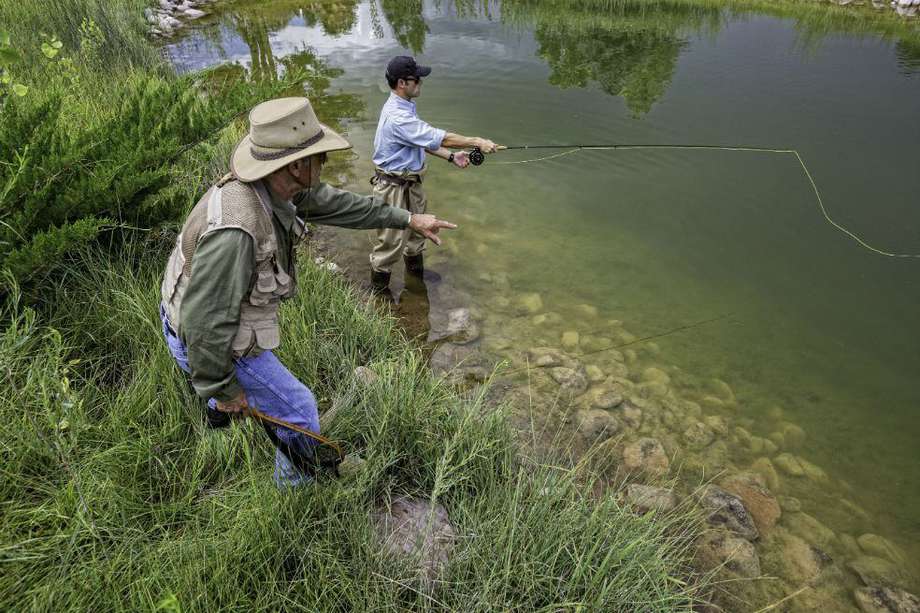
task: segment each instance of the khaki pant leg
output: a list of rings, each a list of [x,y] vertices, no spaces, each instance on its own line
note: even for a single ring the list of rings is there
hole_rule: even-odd
[[[369,258],[372,271],[390,272],[394,263],[398,260],[403,250],[407,235],[412,230],[402,229],[385,228],[377,231],[377,241],[373,248]],[[374,195],[380,197],[392,206],[408,210],[408,205],[405,188],[381,181],[376,184],[373,191]]]
[[[409,203],[409,211],[413,214],[422,214],[426,212],[427,206],[427,199],[421,184],[419,183],[413,183],[407,190],[407,195]],[[405,243],[404,254],[407,256],[412,256],[420,254],[424,251],[427,240],[424,236],[411,230],[407,230],[407,236]]]

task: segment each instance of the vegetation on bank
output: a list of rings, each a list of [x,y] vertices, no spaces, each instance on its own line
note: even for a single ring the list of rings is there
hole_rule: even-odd
[[[323,119],[333,123],[358,111],[349,99],[325,95],[332,71],[311,55],[284,64],[284,74],[247,82],[235,67],[176,78],[142,38],[141,0],[56,0],[34,3],[0,2],[0,28],[9,33],[8,70],[28,91],[1,90],[0,102],[0,268],[4,269],[0,345],[0,500],[0,607],[4,610],[398,610],[411,609],[518,610],[688,610],[699,597],[686,564],[695,526],[687,514],[636,516],[608,494],[595,495],[597,476],[588,466],[562,467],[523,459],[500,407],[485,407],[482,397],[464,398],[430,376],[418,350],[406,342],[391,318],[374,310],[331,273],[304,265],[300,296],[285,307],[283,361],[316,392],[322,408],[343,407],[328,433],[368,460],[357,476],[281,493],[271,481],[272,449],[258,426],[242,420],[227,430],[205,430],[199,401],[188,389],[162,340],[157,313],[159,277],[178,223],[207,184],[225,170],[225,159],[243,127],[232,119],[256,101],[287,91],[307,91]],[[444,504],[460,537],[444,576],[429,590],[417,581],[408,561],[391,559],[374,540],[369,514],[387,500],[405,493]],[[380,375],[376,383],[358,386],[352,373],[358,365],[368,365]]]

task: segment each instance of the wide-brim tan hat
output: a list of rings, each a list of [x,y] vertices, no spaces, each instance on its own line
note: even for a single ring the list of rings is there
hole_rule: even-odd
[[[231,171],[240,181],[248,182],[260,179],[296,160],[324,152],[349,149],[351,145],[347,140],[327,126],[319,122],[308,99],[304,97],[290,97],[266,101],[253,108],[249,115],[250,131],[236,146],[230,160]]]

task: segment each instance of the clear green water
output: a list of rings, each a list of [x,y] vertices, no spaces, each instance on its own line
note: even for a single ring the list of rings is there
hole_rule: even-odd
[[[807,181],[794,158],[767,153],[656,151],[589,151],[530,164],[501,164],[552,152],[506,153],[488,158],[484,166],[460,171],[434,159],[427,182],[431,210],[461,225],[427,261],[444,279],[431,293],[432,322],[463,300],[485,310],[508,293],[480,280],[482,273],[506,272],[513,293],[539,292],[547,309],[564,316],[557,331],[597,329],[578,315],[574,305],[587,302],[641,337],[727,313],[725,320],[657,340],[661,352],[646,363],[675,365],[702,383],[716,376],[731,384],[754,433],[770,434],[769,409],[778,406],[809,434],[802,456],[824,468],[833,479],[823,488],[795,490],[807,510],[835,529],[885,535],[920,560],[920,364],[918,306],[920,302],[920,259],[895,260],[870,253],[830,226],[821,215]],[[376,113],[388,94],[381,74],[388,58],[408,50],[435,68],[418,101],[421,117],[451,131],[485,136],[506,144],[599,142],[741,144],[798,149],[808,163],[832,216],[870,242],[891,251],[920,253],[920,33],[915,25],[880,26],[867,10],[819,16],[812,8],[735,12],[690,2],[634,3],[580,2],[581,10],[560,8],[561,3],[380,2],[235,2],[167,47],[179,68],[197,68],[229,60],[271,73],[284,57],[315,56],[344,71],[330,89],[360,98],[366,105],[365,117],[346,126],[356,154],[353,189],[366,192]],[[489,316],[484,327],[486,338],[512,335],[515,346],[526,349],[548,333],[528,323]],[[370,233],[342,235],[343,260],[363,278]],[[841,520],[835,502],[842,495],[867,509],[870,521]]]

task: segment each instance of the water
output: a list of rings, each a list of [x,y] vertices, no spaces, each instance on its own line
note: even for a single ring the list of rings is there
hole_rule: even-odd
[[[809,434],[805,448],[796,452],[831,475],[822,487],[788,486],[808,511],[839,532],[882,534],[920,560],[920,403],[917,305],[920,301],[920,259],[891,259],[871,253],[831,226],[821,215],[810,186],[794,156],[710,151],[585,151],[541,162],[508,165],[555,151],[508,152],[489,157],[483,166],[460,171],[433,159],[426,187],[432,211],[461,225],[426,261],[444,277],[432,296],[431,317],[436,323],[460,295],[485,312],[484,340],[509,337],[515,348],[532,347],[540,336],[558,340],[563,330],[593,331],[608,318],[618,319],[637,337],[724,315],[725,319],[656,340],[660,353],[640,352],[641,365],[678,366],[701,391],[713,376],[730,383],[739,402],[738,422],[764,437],[775,429],[775,407]],[[894,252],[920,253],[920,121],[920,28],[910,21],[892,27],[866,11],[824,12],[824,7],[728,11],[703,2],[628,3],[581,2],[582,10],[559,8],[560,3],[380,2],[236,2],[167,47],[180,70],[234,60],[265,74],[279,69],[283,57],[310,56],[344,70],[329,88],[364,102],[365,116],[346,125],[356,153],[352,188],[366,193],[376,115],[388,92],[381,73],[389,58],[408,51],[435,68],[418,101],[421,117],[440,127],[505,143],[689,143],[794,148],[803,154],[832,217],[872,244]],[[492,308],[504,297],[539,291],[546,309],[561,314],[562,323],[550,330]],[[363,278],[370,233],[347,233],[339,239],[344,261]],[[841,496],[865,508],[870,519],[855,521],[834,507]],[[595,306],[602,315],[593,324],[577,313],[582,302]],[[483,280],[501,270],[507,274],[510,290]]]

